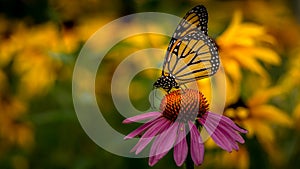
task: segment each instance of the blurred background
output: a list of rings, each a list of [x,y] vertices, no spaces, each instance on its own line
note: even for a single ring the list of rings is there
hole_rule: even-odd
[[[94,143],[85,133],[78,122],[72,101],[72,73],[74,64],[82,46],[93,33],[106,24],[122,16],[139,12],[163,12],[183,17],[187,11],[196,5],[203,4],[207,7],[209,14],[209,35],[215,39],[220,49],[220,54],[227,80],[227,98],[224,113],[241,126],[249,130],[249,134],[243,136],[246,140],[245,144],[240,146],[240,151],[228,153],[215,146],[211,141],[207,141],[204,162],[199,168],[265,168],[300,168],[300,32],[300,2],[296,0],[180,0],[176,1],[142,0],[130,0],[126,1],[116,0],[107,1],[99,0],[74,1],[64,0],[0,0],[0,169],[90,169],[105,168],[110,169],[125,168],[176,168],[171,152],[153,167],[149,167],[147,159],[134,159],[117,156],[105,151]],[[110,93],[110,83],[113,72],[121,61],[133,52],[150,47],[166,49],[170,37],[148,34],[128,38],[116,45],[103,60],[96,84],[96,93],[99,100],[104,98],[105,102],[99,102],[99,106],[108,122],[117,130],[124,134],[128,133],[139,125],[121,125],[123,118],[115,108]],[[144,70],[134,78],[130,90],[131,101],[140,111],[149,109],[148,95],[158,74]],[[103,37],[103,41],[110,37]]]

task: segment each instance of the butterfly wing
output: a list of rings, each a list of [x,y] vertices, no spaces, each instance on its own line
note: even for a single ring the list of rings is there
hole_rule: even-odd
[[[214,41],[209,37],[199,32],[197,33],[193,33],[185,35],[182,39],[176,41],[169,54],[170,56],[166,62],[163,71],[174,76],[176,80],[179,85],[211,76],[216,73],[219,67],[219,59],[217,47]]]
[[[180,22],[175,31],[172,37],[175,39],[179,39],[183,37],[188,34],[190,34],[194,32],[198,32],[200,28],[200,30],[203,34],[208,35],[208,25],[207,27],[208,21],[208,14],[206,8],[202,5],[198,5],[193,8],[188,12],[187,13]]]
[[[208,36],[207,30],[208,18],[208,14],[206,9],[203,5],[199,5],[190,10],[181,21],[175,31],[168,47],[166,55],[163,66],[163,74],[166,73],[171,75],[175,77],[177,83],[182,84],[186,83],[203,78],[211,76],[217,72],[219,65],[219,60],[217,46],[213,40]]]

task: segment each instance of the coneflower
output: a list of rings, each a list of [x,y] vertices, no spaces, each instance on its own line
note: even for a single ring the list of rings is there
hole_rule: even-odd
[[[174,147],[174,159],[177,166],[180,166],[190,157],[195,165],[199,165],[202,164],[204,157],[204,144],[200,135],[199,128],[200,130],[204,127],[209,134],[218,146],[229,152],[239,149],[237,142],[244,143],[244,140],[239,133],[247,133],[247,131],[237,126],[232,120],[225,116],[218,114],[209,111],[209,106],[205,97],[202,93],[196,90],[188,89],[181,90],[176,90],[166,95],[162,100],[160,106],[160,111],[154,112],[150,112],[125,119],[123,123],[128,123],[137,122],[143,120],[150,120],[126,136],[125,139],[130,139],[141,135],[139,142],[135,145],[131,151],[137,154],[141,152],[152,140],[154,140],[150,150],[149,159],[149,165],[153,166]]]

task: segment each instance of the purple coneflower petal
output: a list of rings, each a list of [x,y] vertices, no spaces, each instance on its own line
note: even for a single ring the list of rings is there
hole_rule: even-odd
[[[166,133],[170,127],[172,125],[170,121],[168,121],[167,125],[162,129],[159,135],[157,135],[152,145],[151,146],[149,157],[149,165],[153,163],[153,166],[159,159],[157,155],[156,153],[155,155],[156,149],[162,148],[160,147],[159,147],[161,142],[160,141],[161,139],[159,138],[163,137],[163,133]]]
[[[127,124],[135,122],[141,121],[141,120],[154,119],[160,116],[162,114],[159,112],[147,112],[149,113],[144,113],[139,115],[128,118],[122,121],[124,122],[121,123],[126,124]]]
[[[225,116],[217,114],[211,112],[207,112],[206,114],[201,117],[203,118],[198,119],[199,123],[203,125],[212,138],[218,146],[227,151],[231,153],[232,149],[238,150],[238,144],[235,142],[237,141],[243,144],[244,140],[237,132],[239,131],[244,133],[248,131],[239,128],[232,120]]]
[[[173,146],[176,139],[177,134],[177,130],[179,125],[177,122],[174,122],[169,128],[164,131],[159,135],[157,137],[153,143],[153,144],[150,150],[149,165],[152,166],[156,164],[160,159],[168,153],[168,152]]]
[[[190,130],[191,142],[190,150],[192,159],[195,164],[198,165],[202,164],[204,156],[204,146],[201,137],[197,128],[194,124],[194,123],[190,121],[188,122]]]
[[[186,138],[185,124],[184,123],[180,123],[179,126],[177,133],[177,138],[175,142],[174,151],[173,155],[177,166],[181,166],[184,162],[187,156],[188,152],[188,147],[187,143]]]
[[[229,143],[230,148],[229,152],[233,151],[232,150],[232,149],[237,150],[239,149],[236,138],[236,135],[240,135],[235,131],[234,130],[232,131],[231,132],[229,128],[225,126],[219,125],[217,129],[219,132],[220,134],[221,132],[224,138],[224,141],[226,138],[227,143]]]
[[[131,151],[131,152],[136,151],[136,154],[138,154],[147,146],[157,133],[158,133],[164,130],[165,128],[165,127],[169,126],[170,122],[166,119],[163,117],[161,117],[145,132],[139,141],[133,148]]]
[[[145,123],[130,133],[126,136],[124,137],[125,141],[127,139],[135,138],[134,137],[140,134],[146,130],[154,124],[160,119],[158,118],[157,118],[153,120]]]
[[[228,117],[220,115],[214,113],[210,113],[209,119],[211,119],[210,122],[213,123],[214,126],[217,126],[218,129],[222,129],[224,131],[221,133],[227,133],[227,135],[236,141],[241,142],[239,143],[244,143],[244,139],[237,133],[239,131],[244,133],[248,132],[247,131],[240,128],[230,119]]]
[[[213,117],[215,117],[215,119],[219,119],[220,122],[222,118],[222,122],[223,121],[236,130],[241,133],[247,133],[248,131],[243,129],[239,127],[229,118],[225,116],[211,112],[206,113]]]
[[[222,128],[219,128],[220,132],[223,133],[224,136],[228,141],[230,143],[230,147],[231,147],[229,152],[233,151],[231,150],[233,149],[237,151],[239,149],[238,145],[236,141],[232,135],[232,132],[231,134],[227,132],[227,131]]]
[[[224,123],[222,120],[219,126],[219,128],[223,130],[225,132],[223,133],[229,134],[227,135],[236,141],[240,143],[244,143],[244,139],[239,135],[241,134],[237,134],[239,133],[231,127],[233,126],[229,126],[228,124],[224,124]]]
[[[205,120],[203,119],[198,119],[199,123],[203,125],[206,130],[218,146],[227,151],[231,151],[231,148],[230,143],[219,130],[218,130],[216,125],[214,125],[211,119],[212,118],[206,118]]]

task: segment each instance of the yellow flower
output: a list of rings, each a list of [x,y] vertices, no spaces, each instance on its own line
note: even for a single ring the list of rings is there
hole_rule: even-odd
[[[111,18],[101,18],[101,16],[94,16],[96,17],[85,18],[81,20],[78,21],[78,25],[75,29],[75,31],[77,35],[80,40],[85,41],[89,39],[97,30],[103,28],[101,27],[110,22],[111,20]],[[102,38],[98,40],[101,41],[104,43],[105,43],[105,39],[110,38],[112,38],[107,35],[107,37],[100,37]],[[119,30],[114,30],[117,31]],[[100,18],[102,19],[99,19]]]
[[[59,64],[55,63],[52,58],[38,51],[35,51],[31,49],[27,49],[20,53],[16,59],[15,57],[14,66],[14,70],[16,74],[20,75],[19,92],[20,95],[29,98],[37,95],[44,94],[53,84],[56,79],[57,73],[57,69]]]
[[[26,105],[22,101],[17,98],[8,96],[0,96],[0,105],[1,109],[0,118],[0,135],[1,141],[0,145],[2,148],[1,144],[5,144],[6,148],[8,146],[18,145],[23,148],[30,148],[34,142],[32,128],[30,123],[26,121],[22,120],[22,118],[24,115],[26,111]]]
[[[233,105],[226,109],[225,114],[235,120],[239,124],[243,127],[247,129],[248,131],[247,137],[251,138],[255,136],[258,141],[269,155],[272,158],[277,160],[278,163],[281,158],[280,154],[277,149],[276,141],[275,130],[274,126],[291,127],[293,126],[293,122],[291,118],[287,114],[287,113],[280,109],[268,103],[270,99],[276,97],[283,92],[277,87],[273,87],[275,88],[264,89],[256,91],[250,98],[248,98],[246,102],[240,101],[234,105]]]
[[[1,67],[5,68],[9,62],[12,66],[7,70],[16,75],[19,79],[19,84],[17,84],[18,95],[24,98],[28,98],[45,93],[50,86],[52,86],[57,77],[59,68],[63,65],[58,58],[54,56],[54,53],[59,53],[65,51],[66,47],[60,39],[59,34],[57,28],[54,24],[50,23],[46,23],[35,27],[28,27],[23,22],[15,23],[15,27],[11,30],[12,32],[9,38],[0,43],[0,52]]]
[[[11,23],[5,18],[0,16],[0,62],[0,68],[6,67],[13,58],[14,53],[15,55],[15,51],[19,49],[19,46],[13,43],[10,36],[11,36],[12,32],[14,32],[17,26],[18,28],[20,24],[15,23]],[[14,26],[11,26],[12,25]]]
[[[299,88],[300,84],[300,47],[293,52],[291,52],[290,56],[287,58],[289,59],[287,64],[289,69],[288,69],[286,73],[283,74],[279,81],[279,86],[287,93],[288,93],[296,88]]]
[[[204,167],[202,168],[210,168],[237,169],[247,169],[249,168],[250,160],[249,154],[245,146],[241,145],[238,147],[240,147],[239,151],[234,151],[230,153],[226,152],[223,152],[211,153],[207,155],[208,160],[205,162],[204,163]]]
[[[51,9],[51,6],[59,15],[59,19],[66,20],[77,19],[81,17],[86,17],[87,15],[90,16],[96,13],[103,12],[104,9],[107,14],[107,12],[111,12],[112,7],[115,7],[116,4],[107,2],[105,1],[94,0],[78,1],[58,0],[52,0],[48,2]]]
[[[291,10],[291,6],[285,1],[247,1],[247,12],[246,14],[248,18],[255,18],[258,22],[263,23],[268,28],[268,32],[276,37],[279,43],[277,47],[281,50],[283,49],[289,51],[295,47],[299,47],[300,43],[300,36],[299,25],[295,17],[295,13]],[[256,12],[258,11],[264,11],[262,12]]]
[[[289,57],[289,69],[280,80],[280,86],[284,92],[288,94],[288,95],[292,95],[293,99],[294,97],[296,98],[294,103],[296,104],[294,108],[293,114],[293,118],[297,129],[299,130],[300,128],[300,99],[299,95],[300,87],[300,49],[298,49],[298,51],[292,56],[294,57]]]
[[[43,94],[52,86],[57,78],[60,69],[62,65],[61,61],[52,55],[54,53],[65,52],[66,47],[60,39],[61,38],[57,27],[51,23],[47,23],[33,27],[26,26],[26,24],[22,22],[16,22],[12,23],[8,23],[13,27],[0,27],[0,32],[7,31],[10,33],[5,37],[1,36],[0,47],[0,101],[1,112],[0,113],[0,147],[7,147],[8,149],[12,146],[18,146],[22,148],[30,148],[34,142],[34,135],[31,122],[23,117],[27,115],[27,102],[35,96]],[[1,30],[3,29],[10,29],[8,30]]]
[[[268,34],[267,33],[264,27],[253,23],[242,22],[242,14],[240,11],[236,11],[231,22],[229,26],[221,36],[216,39],[216,41],[219,47],[220,56],[227,76],[228,86],[228,90],[227,99],[228,103],[232,103],[238,99],[239,93],[239,87],[241,82],[242,76],[241,68],[242,68],[258,74],[264,78],[264,79],[268,78],[268,74],[259,61],[269,64],[276,65],[280,64],[280,58],[277,53],[267,45],[275,45],[275,41],[273,37]]]
[[[228,168],[233,169],[233,168],[238,169],[247,169],[249,168],[250,160],[249,154],[245,144],[243,145],[239,144],[239,150],[230,152],[230,153],[222,151],[218,151],[217,148],[218,148],[214,141],[210,138],[205,142],[205,146],[208,150],[208,153],[206,157],[206,158],[210,159],[204,162],[202,167],[205,168],[224,168],[224,169]]]
[[[293,118],[295,122],[296,127],[299,131],[300,129],[300,101],[297,106],[295,108],[293,114]]]

